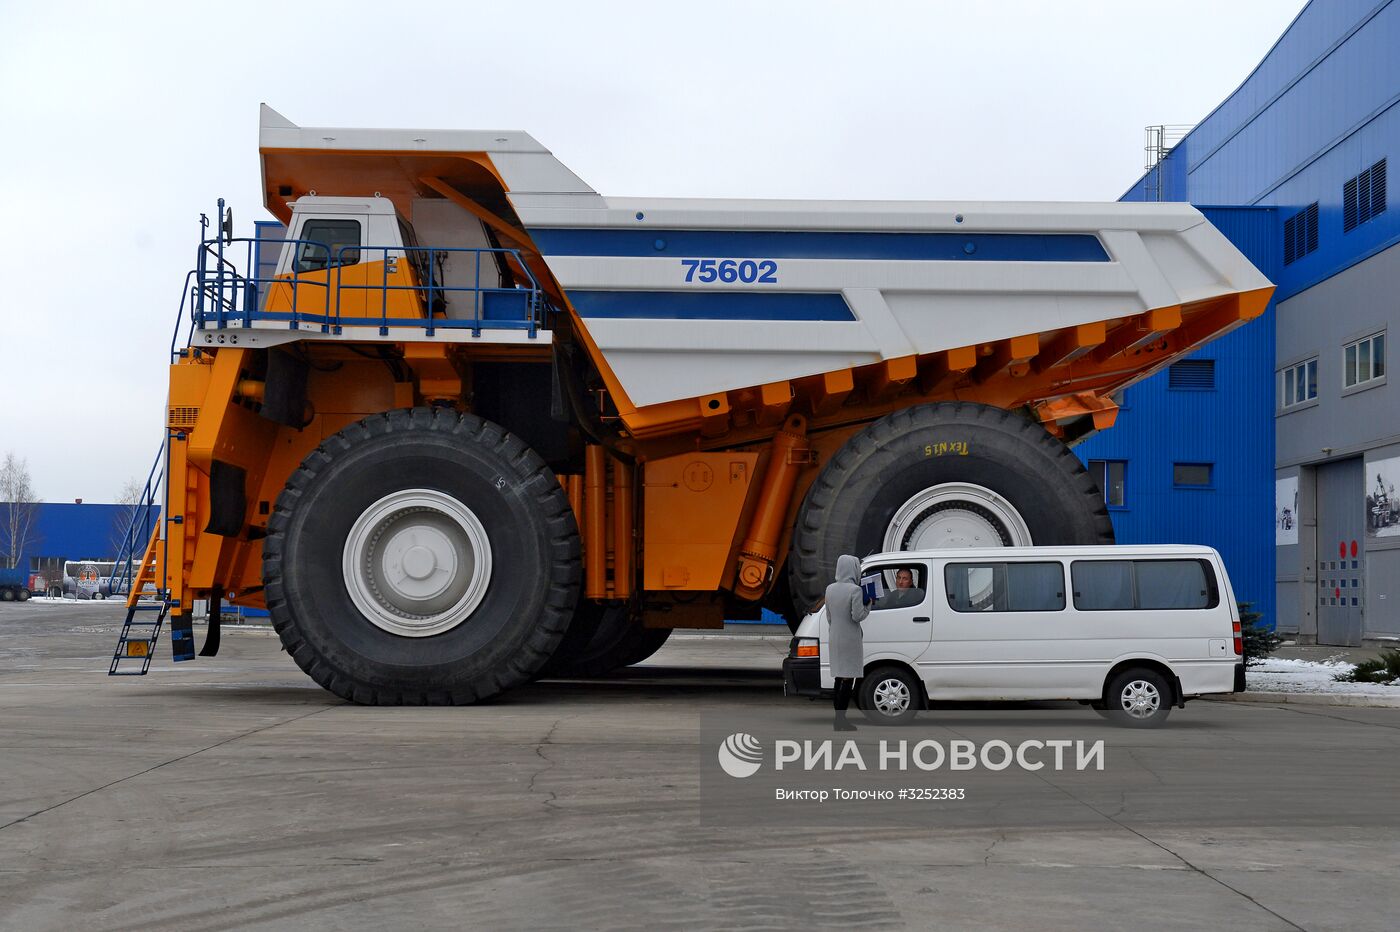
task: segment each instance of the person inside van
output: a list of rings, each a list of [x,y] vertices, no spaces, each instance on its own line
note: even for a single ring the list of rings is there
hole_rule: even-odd
[[[922,603],[925,595],[924,590],[915,586],[915,574],[913,569],[909,567],[901,567],[894,572],[894,588],[887,591],[878,601],[876,607],[880,609],[901,608],[911,607]]]

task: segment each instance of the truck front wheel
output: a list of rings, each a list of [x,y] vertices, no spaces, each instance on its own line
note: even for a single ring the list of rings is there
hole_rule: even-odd
[[[1071,451],[1039,425],[1016,413],[987,405],[957,402],[919,405],[885,416],[851,438],[828,462],[806,495],[798,516],[788,563],[795,610],[804,613],[822,597],[839,555],[922,549],[1113,543],[1113,532],[1101,490]]]
[[[523,441],[488,421],[447,410],[418,408],[369,417],[326,439],[292,476],[277,502],[264,543],[263,575],[271,618],[289,654],[307,674],[336,695],[364,704],[458,704],[481,701],[529,680],[557,647],[576,602],[579,571],[579,535],[566,495],[546,465]]]

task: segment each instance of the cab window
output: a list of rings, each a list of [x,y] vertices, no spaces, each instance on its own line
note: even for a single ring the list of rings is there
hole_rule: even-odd
[[[295,263],[295,271],[299,273],[323,270],[332,265],[352,265],[360,262],[361,224],[358,220],[309,218],[304,222],[298,238],[304,242],[299,243]]]
[[[963,613],[996,612],[1061,611],[1066,605],[1063,566],[1057,562],[965,563],[948,564],[945,568],[945,583],[949,605],[954,611]]]
[[[927,586],[927,567],[922,564],[900,564],[882,566],[864,570],[863,581],[878,576],[880,595],[871,607],[872,611],[914,607],[924,603]]]

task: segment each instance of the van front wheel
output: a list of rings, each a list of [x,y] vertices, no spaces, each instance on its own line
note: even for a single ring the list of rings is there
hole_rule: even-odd
[[[1160,673],[1146,668],[1133,668],[1120,673],[1110,683],[1105,696],[1106,717],[1122,726],[1140,728],[1156,728],[1164,724],[1170,712],[1172,697],[1170,686]]]
[[[877,668],[867,673],[862,679],[859,694],[859,706],[868,720],[878,725],[904,725],[912,722],[923,705],[923,695],[920,683],[912,674],[900,667],[888,666]]]

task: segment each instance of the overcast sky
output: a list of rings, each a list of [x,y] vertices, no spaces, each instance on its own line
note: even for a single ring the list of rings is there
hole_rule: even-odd
[[[1096,2],[712,2],[682,6],[662,2],[356,3],[81,3],[0,1],[0,309],[0,448],[27,457],[39,495],[48,501],[110,501],[128,478],[144,475],[160,441],[168,349],[180,287],[197,245],[198,215],[228,197],[243,236],[265,215],[259,198],[258,103],[263,100],[301,126],[524,129],[603,195],[938,199],[1115,200],[1141,174],[1145,124],[1198,122],[1242,81],[1304,4],[1301,0],[1100,0]]]

